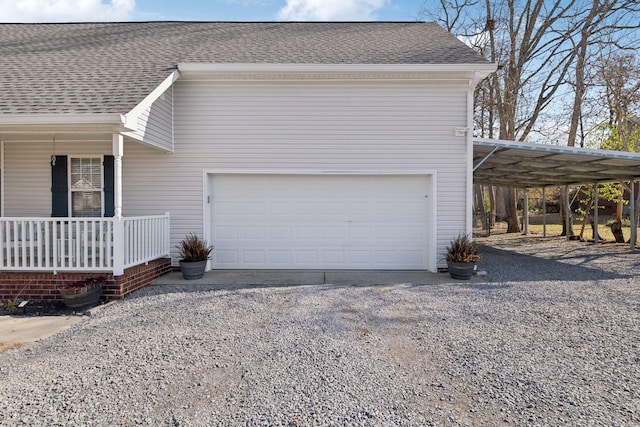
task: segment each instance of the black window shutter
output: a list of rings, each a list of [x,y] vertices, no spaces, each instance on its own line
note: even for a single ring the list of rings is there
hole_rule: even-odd
[[[105,155],[103,163],[104,171],[104,190],[105,206],[105,210],[104,217],[113,217],[115,213],[114,194],[114,176],[115,172],[114,167],[114,156],[110,155]]]
[[[52,217],[68,217],[68,189],[67,162],[67,156],[54,156],[52,160],[52,185]]]

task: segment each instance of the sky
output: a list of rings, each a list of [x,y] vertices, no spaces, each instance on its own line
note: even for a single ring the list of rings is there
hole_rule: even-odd
[[[380,21],[415,21],[425,0],[183,0],[179,1],[173,0],[0,0],[0,22],[86,22],[109,21],[163,21],[168,20],[191,21]]]

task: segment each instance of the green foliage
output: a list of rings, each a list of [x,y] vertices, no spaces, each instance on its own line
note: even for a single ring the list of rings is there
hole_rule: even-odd
[[[609,150],[620,151],[636,152],[640,151],[640,126],[636,124],[629,124],[624,132],[622,132],[615,126],[610,126],[609,136],[602,141],[601,148]]]
[[[598,185],[598,200],[617,201],[623,194],[618,183],[607,183]],[[585,197],[580,198],[579,201],[581,205],[576,211],[580,216],[582,220],[590,211],[594,203],[594,192],[592,186],[582,187],[582,193]],[[599,205],[598,208],[601,209],[605,207]],[[622,202],[627,203],[627,200]]]
[[[630,228],[631,226],[631,222],[629,218],[622,218],[621,222],[621,226]],[[617,221],[615,218],[611,218],[606,222],[607,227],[611,227],[612,224]]]
[[[485,191],[483,203],[484,205],[484,212],[489,212],[491,209],[491,205],[490,196],[487,191],[486,193]]]
[[[185,237],[177,247],[179,251],[179,255],[182,260],[188,262],[205,261],[209,259],[212,251],[213,251],[213,246],[208,244],[207,241],[200,239],[193,233],[191,233]]]
[[[640,119],[631,117],[624,117],[624,125],[618,125],[614,123],[607,122],[603,122],[596,126],[592,132],[592,142],[588,147],[615,151],[636,152],[640,152]]]
[[[451,245],[447,247],[447,261],[453,262],[472,263],[479,261],[480,257],[477,245],[468,235],[460,235],[451,241]]]
[[[18,308],[17,304],[14,300],[8,299],[0,304],[0,311],[2,311],[8,314],[12,314],[16,312]]]

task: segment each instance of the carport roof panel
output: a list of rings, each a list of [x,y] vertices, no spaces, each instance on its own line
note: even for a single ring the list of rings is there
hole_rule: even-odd
[[[474,139],[474,183],[478,184],[525,188],[558,185],[572,185],[635,179],[640,177],[640,154],[605,150],[599,150],[499,140]]]

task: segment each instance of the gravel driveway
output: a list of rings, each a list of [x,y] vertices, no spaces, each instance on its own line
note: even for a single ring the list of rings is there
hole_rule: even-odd
[[[484,257],[479,267],[489,273],[472,283],[457,282],[443,285],[337,286],[329,285],[251,288],[199,287],[197,291],[171,286],[148,288],[125,300],[106,307],[95,316],[54,337],[0,355],[0,425],[50,426],[55,425],[149,425],[398,426],[587,425],[617,426],[640,425],[640,254],[620,245],[595,246],[553,239],[518,239],[501,236],[480,240]]]

